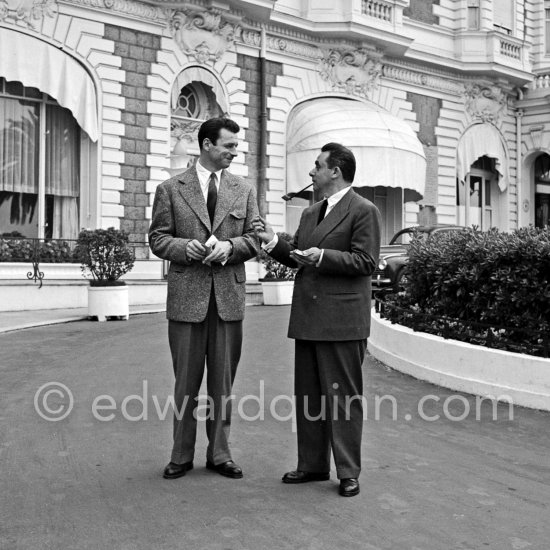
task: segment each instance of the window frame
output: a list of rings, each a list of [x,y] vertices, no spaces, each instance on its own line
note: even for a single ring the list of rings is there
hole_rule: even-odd
[[[546,57],[550,57],[550,0],[545,0],[543,5],[544,15],[543,20],[544,28],[543,32],[545,44],[544,45],[544,54]]]
[[[516,20],[517,8],[517,0],[499,0],[500,2],[505,1],[510,1],[510,21],[511,25],[510,28],[497,23],[495,19],[495,8],[496,2],[493,3],[493,27],[496,31],[509,36],[515,36],[517,24]]]
[[[495,175],[490,171],[474,168],[473,167],[466,176],[464,183],[464,191],[468,193],[471,187],[472,178],[479,178],[479,190],[480,194],[479,207],[480,216],[479,223],[480,228],[484,231],[492,227],[496,227],[495,223],[492,187],[495,180]],[[459,204],[460,199],[458,189],[461,182],[457,180],[457,195],[456,199],[457,217],[457,222],[467,227],[473,224],[471,209],[474,208],[471,204],[470,196],[464,197],[464,204]],[[461,220],[461,215],[463,211],[463,220]]]
[[[481,19],[480,15],[481,13],[480,4],[480,0],[467,0],[467,5],[466,26],[467,30],[478,31],[481,29]],[[474,22],[474,24],[470,23]]]
[[[38,104],[39,108],[38,176],[37,201],[37,236],[31,238],[46,239],[46,234],[46,112],[48,104],[67,109],[45,92],[31,86],[26,86],[23,82],[9,81],[0,75],[0,99],[20,99]],[[92,176],[97,160],[97,152],[87,134],[78,123],[73,115],[74,123],[78,127],[80,139],[78,160],[80,184],[78,207],[78,214],[79,228],[95,226],[97,221],[93,215],[97,210],[95,203],[97,199],[97,191],[93,191],[91,186]],[[24,94],[20,95],[6,92],[5,85],[15,83],[21,86]],[[39,94],[26,95],[25,90],[37,90]]]

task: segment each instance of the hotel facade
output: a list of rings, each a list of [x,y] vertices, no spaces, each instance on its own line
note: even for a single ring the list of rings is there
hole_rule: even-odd
[[[383,215],[383,242],[404,226],[433,223],[471,225],[508,231],[531,224],[542,227],[550,223],[550,2],[531,0],[247,0],[192,2],[147,0],[0,0],[0,235],[21,235],[30,239],[75,239],[81,228],[117,227],[128,231],[139,261],[127,280],[136,282],[132,303],[156,303],[164,291],[163,262],[151,255],[146,243],[155,189],[162,181],[192,165],[198,155],[197,130],[204,119],[227,114],[241,126],[239,154],[230,169],[256,187],[260,209],[278,231],[294,232],[302,210],[314,199],[310,194],[286,202],[281,196],[310,184],[308,173],[322,144],[335,140],[353,149],[358,160],[355,190],[375,203]],[[0,310],[81,306],[84,281],[76,266],[45,268],[43,299],[15,298],[19,289],[29,288],[28,266],[0,261]],[[258,278],[259,265],[252,261],[246,270],[251,281]]]

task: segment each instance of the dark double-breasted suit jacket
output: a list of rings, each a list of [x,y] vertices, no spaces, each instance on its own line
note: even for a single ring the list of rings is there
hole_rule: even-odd
[[[202,322],[207,315],[209,300],[213,283],[218,314],[223,321],[238,321],[244,318],[246,277],[244,262],[257,255],[258,245],[251,223],[258,211],[254,189],[241,178],[224,170],[221,175],[214,219],[211,224],[195,167],[160,184],[157,189],[153,209],[153,217],[149,233],[150,246],[154,254],[171,262],[168,279],[167,319],[175,321],[192,322]],[[204,243],[213,233],[220,241],[231,240],[234,251],[225,265],[215,264],[211,266],[187,258],[185,251],[188,241],[195,239]]]
[[[364,340],[370,335],[371,277],[378,263],[380,240],[380,215],[377,208],[369,201],[361,197],[350,189],[318,225],[318,220],[321,202],[316,203],[303,212],[298,230],[292,244],[280,239],[270,254],[282,263],[295,267],[297,263],[288,255],[293,248],[303,250],[313,247],[324,249],[323,258],[319,267],[301,267],[296,274],[288,335],[292,339],[330,341]]]
[[[338,478],[358,478],[361,467],[361,445],[363,414],[362,402],[353,399],[345,415],[341,409],[346,398],[363,394],[362,363],[370,328],[371,276],[377,264],[380,244],[380,214],[373,204],[350,189],[319,224],[321,202],[317,203],[303,212],[297,232],[292,244],[280,239],[270,254],[287,265],[296,265],[289,254],[294,247],[303,250],[313,247],[322,248],[324,252],[319,266],[300,267],[295,280],[288,335],[295,340],[295,383],[298,453],[298,470],[325,473],[330,470],[330,449],[334,456]],[[322,397],[328,397],[328,413],[322,405]]]

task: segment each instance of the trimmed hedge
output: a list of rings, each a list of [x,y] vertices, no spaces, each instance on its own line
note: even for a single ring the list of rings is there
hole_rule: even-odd
[[[34,241],[30,239],[4,239],[0,237],[0,262],[32,262],[35,257],[34,246]],[[78,259],[74,257],[73,247],[70,242],[56,240],[38,242],[38,255],[40,262],[47,263],[78,263]]]
[[[523,343],[528,351],[531,344],[534,350],[540,346],[541,336],[550,334],[550,229],[526,227],[507,234],[494,229],[483,233],[474,228],[463,231],[437,233],[426,239],[414,238],[410,244],[405,291],[392,300],[397,305],[426,314],[459,320],[464,324],[481,323],[495,327],[495,334]]]

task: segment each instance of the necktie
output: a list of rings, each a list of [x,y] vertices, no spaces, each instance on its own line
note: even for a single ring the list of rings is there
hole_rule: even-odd
[[[324,199],[319,214],[318,221],[318,225],[324,218],[327,210],[328,204],[328,200],[326,199]]]
[[[208,186],[207,203],[207,208],[209,215],[211,223],[213,223],[217,198],[217,192],[216,183],[217,179],[215,173],[211,173],[209,180]]]

